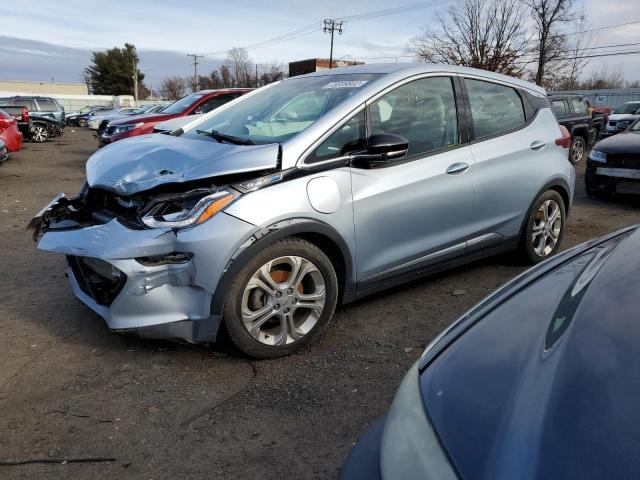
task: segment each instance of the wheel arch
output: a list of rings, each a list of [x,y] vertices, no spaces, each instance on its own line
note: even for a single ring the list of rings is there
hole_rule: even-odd
[[[536,193],[531,202],[522,221],[519,233],[519,237],[521,238],[527,223],[529,213],[537,200],[545,191],[552,190],[557,192],[562,198],[565,205],[565,215],[567,215],[571,206],[571,201],[569,184],[565,179],[558,177],[550,180]]]
[[[303,218],[299,219],[292,219],[272,224],[260,230],[245,241],[233,255],[228,263],[212,297],[210,315],[222,318],[228,289],[236,275],[243,267],[256,253],[277,240],[293,236],[301,238],[319,247],[329,258],[334,266],[338,278],[339,288],[338,304],[351,300],[354,295],[355,288],[353,258],[345,240],[334,228],[323,222],[314,219]]]

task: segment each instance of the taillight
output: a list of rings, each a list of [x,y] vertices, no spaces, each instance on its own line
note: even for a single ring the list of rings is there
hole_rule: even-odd
[[[29,113],[27,108],[23,106],[22,111],[22,121],[26,123],[29,123]]]
[[[571,143],[571,136],[568,130],[565,126],[559,125],[562,135],[562,136],[556,139],[555,143],[563,148],[569,148]]]

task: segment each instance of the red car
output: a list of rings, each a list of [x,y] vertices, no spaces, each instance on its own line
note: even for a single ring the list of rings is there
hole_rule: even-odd
[[[110,122],[98,140],[103,144],[109,144],[119,140],[135,136],[153,133],[153,129],[156,124],[175,118],[190,115],[206,113],[252,90],[248,88],[234,88],[232,89],[204,90],[186,96],[155,113],[131,116]]]
[[[23,145],[23,136],[18,128],[16,119],[12,116],[0,109],[0,138],[4,143],[9,152],[16,152],[22,149]]]

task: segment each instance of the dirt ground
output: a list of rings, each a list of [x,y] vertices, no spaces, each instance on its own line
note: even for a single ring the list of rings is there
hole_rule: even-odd
[[[155,479],[168,478],[265,479],[334,477],[356,439],[389,405],[402,376],[420,354],[424,345],[459,315],[522,270],[503,257],[494,258],[389,291],[339,309],[323,341],[300,354],[275,361],[249,361],[224,344],[210,348],[136,339],[110,333],[100,318],[74,298],[64,275],[65,261],[62,256],[38,252],[25,227],[31,217],[58,192],[77,193],[84,181],[84,163],[97,147],[89,131],[67,129],[62,139],[42,145],[28,144],[0,168],[0,287],[0,462],[33,460],[60,461],[0,467],[0,478],[118,478]],[[609,201],[590,200],[583,191],[583,165],[578,168],[578,188],[565,239],[565,248],[640,221],[640,200],[628,196]]]

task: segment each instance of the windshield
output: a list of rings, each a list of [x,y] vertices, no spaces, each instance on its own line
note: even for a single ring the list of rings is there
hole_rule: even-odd
[[[161,111],[164,113],[173,114],[182,113],[199,99],[203,97],[205,94],[198,93],[194,93],[186,96],[169,105]]]
[[[186,133],[190,136],[198,135],[195,130],[205,133],[216,132],[223,135],[231,136],[257,144],[276,143],[289,139],[307,128],[329,111],[337,106],[353,95],[367,83],[378,78],[380,74],[340,74],[334,75],[292,78],[263,89],[248,97],[244,97],[237,103],[221,110],[196,125]]]
[[[640,108],[640,103],[626,103],[616,109],[613,113],[618,114],[633,114],[637,112]]]

